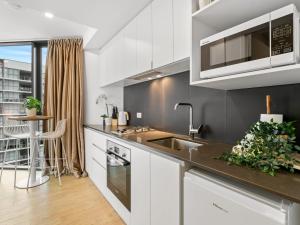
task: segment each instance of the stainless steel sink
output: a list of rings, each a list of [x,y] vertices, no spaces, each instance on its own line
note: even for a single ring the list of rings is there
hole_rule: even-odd
[[[147,141],[164,147],[170,148],[170,149],[179,151],[182,150],[197,150],[197,148],[203,146],[203,144],[195,142],[177,138],[175,137],[166,137],[168,138],[164,138],[151,140]]]

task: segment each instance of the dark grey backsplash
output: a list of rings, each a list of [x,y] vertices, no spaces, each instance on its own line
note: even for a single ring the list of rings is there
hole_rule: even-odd
[[[189,72],[179,74],[126,87],[124,91],[124,109],[130,113],[130,125],[147,125],[154,128],[182,134],[188,134],[189,117],[188,108],[179,108],[174,112],[174,105],[178,102],[189,102],[193,104],[194,110],[194,122],[195,128],[201,124],[207,125],[207,129],[203,137],[228,143],[236,143],[236,141],[243,137],[249,126],[258,120],[261,113],[265,113],[265,95],[272,95],[272,113],[284,114],[284,120],[296,120],[297,134],[298,139],[300,139],[300,84],[280,86],[227,91],[189,86]],[[143,119],[136,119],[136,112],[143,112]]]

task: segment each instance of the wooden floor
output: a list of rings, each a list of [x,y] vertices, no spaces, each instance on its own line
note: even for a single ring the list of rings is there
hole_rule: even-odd
[[[3,179],[0,185],[0,225],[124,225],[121,219],[110,205],[91,182],[89,178],[84,178],[78,179],[71,176],[64,176],[62,179],[63,185],[59,186],[56,179],[52,178],[48,183],[32,189],[27,190],[14,189],[13,184],[13,171],[4,171],[3,175]],[[26,177],[26,172],[22,171],[18,172],[19,178]]]

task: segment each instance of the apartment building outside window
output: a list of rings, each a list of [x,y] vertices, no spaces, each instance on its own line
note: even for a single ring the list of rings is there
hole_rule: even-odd
[[[47,52],[47,47],[45,42],[39,42],[35,43],[28,43],[0,44],[0,165],[3,161],[4,154],[3,150],[5,150],[8,137],[5,136],[4,131],[9,116],[18,115],[25,115],[25,109],[23,103],[25,98],[29,96],[34,96],[40,99],[43,99],[43,92],[45,68],[45,59]],[[29,147],[28,140],[24,139],[21,140],[17,146],[17,139],[11,139],[9,143],[8,150],[6,157],[6,161],[18,161],[17,163],[25,168],[28,164]],[[21,123],[13,126],[25,126]]]

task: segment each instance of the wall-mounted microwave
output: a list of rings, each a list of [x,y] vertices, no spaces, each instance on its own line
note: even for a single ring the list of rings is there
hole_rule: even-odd
[[[201,67],[200,78],[210,78],[235,74],[264,69],[273,67],[282,66],[299,62],[300,41],[299,36],[299,14],[295,5],[292,4],[249,21],[209,37],[200,41],[201,57]]]

